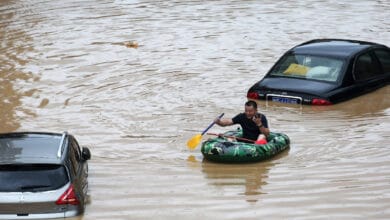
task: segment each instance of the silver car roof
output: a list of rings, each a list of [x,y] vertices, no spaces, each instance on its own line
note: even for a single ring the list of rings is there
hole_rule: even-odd
[[[66,142],[66,132],[62,133],[26,132],[14,132],[10,133],[0,134],[0,164],[61,164],[65,142]]]

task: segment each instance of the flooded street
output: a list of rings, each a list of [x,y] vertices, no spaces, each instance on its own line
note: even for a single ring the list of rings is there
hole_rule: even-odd
[[[232,117],[243,110],[247,91],[252,84],[261,79],[278,58],[291,47],[314,38],[347,38],[377,42],[390,46],[390,2],[362,0],[330,1],[309,0],[287,1],[153,1],[132,0],[107,1],[42,1],[1,0],[0,5],[0,132],[21,131],[68,131],[77,137],[80,144],[91,149],[92,159],[89,163],[90,202],[84,215],[74,219],[234,219],[390,219],[390,86],[340,104],[326,107],[300,106],[270,103],[259,101],[260,109],[268,118],[271,130],[287,134],[291,140],[291,148],[273,159],[258,163],[241,165],[215,164],[203,160],[199,147],[194,151],[187,150],[186,141],[200,132],[218,115],[224,111],[226,117]],[[216,126],[209,131],[217,133],[230,129]]]

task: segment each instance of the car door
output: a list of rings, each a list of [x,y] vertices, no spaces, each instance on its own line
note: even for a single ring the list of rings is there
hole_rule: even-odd
[[[366,93],[376,89],[383,86],[384,73],[380,64],[373,50],[370,50],[358,56],[355,61],[353,71],[352,73],[355,84],[357,94],[358,93]]]
[[[387,83],[385,74],[382,67],[376,54],[377,49],[371,49],[363,52],[357,55],[350,60],[351,67],[348,68],[343,80],[343,85],[338,89],[333,91],[331,95],[333,101],[341,101],[361,95],[372,91],[382,86]]]
[[[375,55],[380,63],[382,68],[383,73],[387,80],[387,82],[389,82],[390,74],[390,50],[388,49],[378,49],[374,51]]]
[[[77,142],[74,138],[71,138],[70,153],[70,159],[72,166],[74,170],[74,181],[75,187],[80,195],[79,194],[81,201],[82,199],[83,204],[85,203],[87,198],[86,197],[88,189],[88,166],[86,161],[81,158],[81,153],[80,148]]]

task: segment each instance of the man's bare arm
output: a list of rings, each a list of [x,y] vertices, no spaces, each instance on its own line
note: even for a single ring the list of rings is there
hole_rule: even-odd
[[[218,125],[223,127],[232,125],[234,124],[232,120],[233,119],[221,119],[217,118],[215,121],[216,125],[217,123]]]

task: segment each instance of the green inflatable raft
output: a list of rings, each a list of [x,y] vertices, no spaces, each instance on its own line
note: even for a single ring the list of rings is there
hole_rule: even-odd
[[[288,149],[290,144],[290,140],[288,136],[282,133],[277,133],[271,132],[267,140],[268,144],[260,145],[250,143],[231,141],[229,141],[224,137],[229,136],[242,137],[242,130],[237,130],[235,131],[229,131],[215,138],[211,138],[206,141],[202,143],[201,151],[205,159],[216,162],[229,163],[234,163],[257,162],[266,159],[270,158],[286,149]]]

